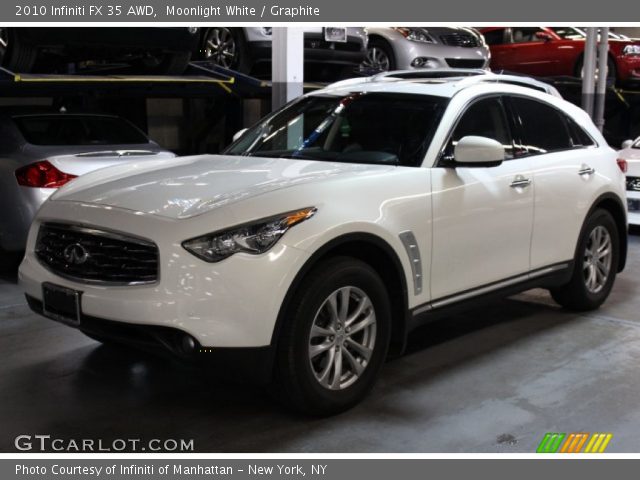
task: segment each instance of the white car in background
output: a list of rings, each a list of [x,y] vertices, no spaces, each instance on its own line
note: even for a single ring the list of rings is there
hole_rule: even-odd
[[[455,68],[489,69],[490,51],[481,34],[473,28],[461,27],[368,27],[369,39],[367,51],[367,57],[362,64],[362,68],[377,71],[416,69]]]
[[[554,95],[487,75],[440,75],[434,79],[388,75],[345,81],[304,96],[273,113],[243,134],[223,155],[206,155],[119,166],[86,175],[64,186],[44,204],[30,230],[26,255],[18,274],[32,310],[79,329],[94,338],[160,349],[189,360],[209,362],[212,369],[251,374],[272,386],[282,400],[298,409],[316,414],[332,414],[353,406],[371,390],[389,352],[401,353],[409,331],[455,308],[468,307],[492,296],[507,295],[533,287],[548,288],[556,301],[574,311],[596,309],[606,300],[627,258],[625,179],[612,150],[584,111]]]
[[[628,140],[622,143],[622,149],[618,153],[620,159],[626,161],[627,167],[627,196],[629,224],[633,225],[640,226],[640,136],[634,140]]]

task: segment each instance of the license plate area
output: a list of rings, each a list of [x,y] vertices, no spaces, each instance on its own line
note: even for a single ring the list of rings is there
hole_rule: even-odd
[[[71,289],[50,283],[46,282],[42,284],[43,311],[43,315],[54,320],[71,326],[78,327],[81,321],[81,296],[82,292]]]
[[[324,27],[324,37],[325,41],[330,42],[334,42],[347,43],[347,32],[345,27]]]
[[[640,199],[627,199],[628,206],[628,210],[631,212],[636,212],[640,211]]]

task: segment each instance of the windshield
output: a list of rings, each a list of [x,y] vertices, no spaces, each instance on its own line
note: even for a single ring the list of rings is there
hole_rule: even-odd
[[[564,39],[574,40],[586,38],[586,34],[582,31],[576,28],[572,27],[551,27],[555,34]]]
[[[268,117],[245,134],[224,153],[232,155],[243,155],[305,159],[338,162],[420,166],[425,155],[446,104],[446,99],[422,95],[375,93],[353,93],[345,96],[318,95],[301,98]]]
[[[636,149],[640,149],[640,137],[633,143],[632,148]]]
[[[45,146],[61,146],[72,145],[76,146],[109,145],[144,144],[149,142],[148,138],[139,130],[130,123],[122,118],[105,116],[72,115],[62,114],[60,115],[40,115],[14,116],[13,119],[25,140],[32,145]]]

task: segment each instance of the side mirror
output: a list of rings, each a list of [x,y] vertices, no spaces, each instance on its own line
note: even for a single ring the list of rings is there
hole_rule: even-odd
[[[232,142],[236,142],[248,129],[249,128],[243,128],[235,133],[232,138]]]
[[[622,142],[621,149],[625,149],[629,148],[633,145],[634,141],[629,139]]]
[[[505,157],[504,146],[499,142],[490,138],[478,136],[466,136],[459,140],[454,150],[454,161],[458,166],[483,167],[498,166],[504,161]]]
[[[553,40],[553,39],[552,35],[547,32],[541,31],[535,33],[535,38],[546,42]]]

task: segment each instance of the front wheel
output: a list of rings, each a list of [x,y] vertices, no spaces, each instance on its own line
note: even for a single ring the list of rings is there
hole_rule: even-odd
[[[273,389],[280,400],[300,411],[316,415],[326,415],[338,413],[355,405],[368,393],[373,386],[386,356],[389,342],[391,325],[391,311],[389,299],[384,284],[378,274],[367,263],[348,257],[337,257],[322,263],[309,274],[301,284],[291,303],[279,342]]]
[[[386,41],[375,38],[369,41],[367,49],[367,54],[365,59],[361,64],[360,68],[364,71],[376,71],[383,72],[395,70],[396,66],[396,60],[392,49]]]
[[[609,211],[598,209],[588,218],[579,241],[572,278],[567,285],[549,290],[555,301],[565,308],[576,311],[586,311],[596,309],[602,305],[609,295],[614,283],[619,259],[619,233],[615,222]]]

